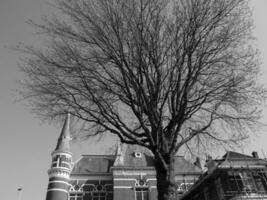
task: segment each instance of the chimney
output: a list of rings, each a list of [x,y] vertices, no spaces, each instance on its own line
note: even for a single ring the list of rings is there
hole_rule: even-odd
[[[258,153],[255,151],[253,151],[252,154],[253,158],[259,159]]]
[[[201,169],[202,169],[200,159],[199,157],[196,157],[196,162],[195,160],[194,165]]]

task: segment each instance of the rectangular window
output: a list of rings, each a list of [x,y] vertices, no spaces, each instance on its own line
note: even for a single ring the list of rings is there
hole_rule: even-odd
[[[73,193],[69,195],[69,200],[83,200],[83,194],[79,193]]]
[[[57,161],[56,163],[52,163],[52,167],[57,167]]]
[[[267,185],[266,176],[264,172],[259,170],[260,171],[255,171],[253,172],[253,176],[257,190],[258,192],[263,193],[267,191]]]
[[[241,177],[239,171],[229,171],[228,174],[228,180],[229,188],[229,192],[235,193],[239,193],[242,192],[243,186],[242,178]]]
[[[149,198],[149,193],[148,195],[149,191],[148,188],[136,188],[135,190],[135,194],[136,200],[148,200]]]
[[[242,171],[241,173],[240,171],[240,176],[242,180],[243,184],[243,186],[242,191],[248,193],[252,192],[256,192],[256,187],[254,183],[253,177],[251,172],[247,171]]]
[[[228,174],[228,180],[226,180],[222,181],[226,193],[234,195],[235,194],[240,194],[259,193],[266,193],[267,189],[267,184],[266,177],[263,171],[261,170],[253,170],[245,169],[243,170],[239,170],[229,171]]]
[[[104,192],[93,192],[93,200],[106,200],[106,193]]]

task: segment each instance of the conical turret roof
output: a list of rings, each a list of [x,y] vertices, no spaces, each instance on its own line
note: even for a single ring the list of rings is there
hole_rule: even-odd
[[[59,151],[70,152],[70,146],[69,141],[71,140],[70,135],[70,114],[68,113],[63,126],[60,136],[58,139],[57,145],[55,149],[55,151]]]

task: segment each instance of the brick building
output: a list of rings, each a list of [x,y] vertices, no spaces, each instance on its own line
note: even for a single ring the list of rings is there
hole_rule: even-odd
[[[51,167],[48,171],[49,179],[46,200],[146,200],[157,200],[156,174],[152,154],[147,150],[136,145],[126,146],[118,145],[115,155],[84,155],[74,163],[72,161],[72,155],[69,143],[70,139],[69,122],[69,116],[67,116],[55,149],[52,153],[52,162]],[[229,151],[220,159],[207,159],[206,165],[207,171],[203,173],[198,159],[194,164],[190,163],[181,156],[175,156],[175,178],[177,186],[178,199],[185,200],[240,200],[244,199],[249,200],[267,200],[267,160],[259,158],[256,152],[251,156]]]
[[[156,175],[153,163],[153,155],[147,150],[135,145],[131,146],[117,146],[117,152],[113,155],[83,155],[79,160],[74,163],[72,161],[72,155],[69,144],[70,139],[69,124],[69,115],[65,122],[57,144],[56,148],[52,153],[52,163],[51,167],[48,171],[49,179],[46,200],[133,200],[153,200],[157,199]],[[177,191],[181,196],[195,182],[203,172],[196,161],[196,165],[189,162],[180,155],[175,158],[175,170],[176,174],[175,178],[177,185]]]

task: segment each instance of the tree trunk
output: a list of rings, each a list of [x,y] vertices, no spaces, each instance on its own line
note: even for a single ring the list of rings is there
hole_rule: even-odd
[[[178,200],[176,188],[175,179],[174,156],[170,156],[169,158],[164,158],[167,160],[165,160],[167,164],[167,170],[160,162],[156,162],[155,165],[157,177],[157,186],[158,196],[158,200]]]

